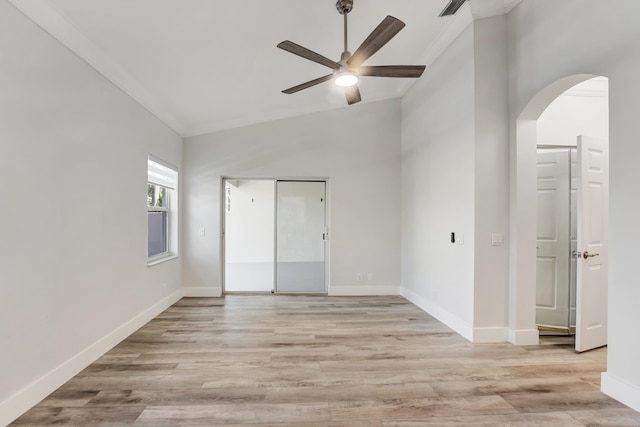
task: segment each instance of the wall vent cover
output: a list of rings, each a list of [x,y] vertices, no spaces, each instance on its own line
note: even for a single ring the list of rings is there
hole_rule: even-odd
[[[444,9],[440,14],[439,17],[454,15],[464,3],[467,0],[450,0],[450,1]]]

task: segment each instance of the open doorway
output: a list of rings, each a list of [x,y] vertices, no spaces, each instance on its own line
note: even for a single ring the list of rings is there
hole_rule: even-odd
[[[329,238],[326,223],[326,181],[303,180],[249,179],[228,179],[224,179],[223,206],[223,281],[225,293],[285,293],[326,294],[326,242]]]
[[[536,246],[536,325],[541,335],[555,336],[559,335],[574,336],[576,324],[576,258],[572,255],[576,252],[577,242],[576,160],[577,154],[576,147],[566,146],[546,146],[538,145],[537,154],[537,223]]]
[[[584,350],[598,340],[583,339],[596,330],[605,331],[604,344],[606,344],[606,263],[601,263],[606,257],[606,249],[593,251],[606,240],[607,209],[594,210],[597,200],[604,200],[608,209],[608,199],[600,194],[605,183],[598,183],[592,172],[600,173],[607,169],[608,146],[603,147],[601,142],[579,135],[592,135],[608,141],[608,82],[607,78],[590,75],[574,75],[556,82],[541,91],[525,108],[518,119],[513,192],[511,243],[511,309],[510,340],[516,344],[537,344],[540,328],[555,333],[571,334],[582,325],[583,338],[581,343],[576,342],[577,350]],[[580,291],[581,276],[588,281],[594,272],[604,281],[605,290],[590,294]],[[580,231],[596,223],[604,224],[603,232],[592,238],[586,234],[580,242]],[[580,179],[585,180],[586,191],[581,197],[591,203],[588,207],[577,195]],[[581,219],[571,215],[578,212],[581,205],[586,214],[593,211],[593,215]],[[596,305],[604,309],[604,319],[592,319],[591,314],[599,310]],[[595,303],[583,303],[588,298],[596,299]],[[579,155],[579,145],[585,146]]]

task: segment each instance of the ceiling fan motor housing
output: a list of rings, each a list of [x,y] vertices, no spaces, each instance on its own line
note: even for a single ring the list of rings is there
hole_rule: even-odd
[[[343,15],[348,14],[353,8],[353,0],[338,0],[336,3],[336,7],[339,13]]]

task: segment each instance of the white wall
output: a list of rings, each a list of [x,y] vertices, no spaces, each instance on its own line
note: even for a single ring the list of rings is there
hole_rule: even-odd
[[[185,260],[183,282],[191,291],[201,294],[217,295],[220,291],[220,176],[243,177],[305,177],[328,178],[328,200],[330,235],[329,247],[330,261],[330,294],[397,293],[400,280],[399,256],[400,188],[400,108],[398,100],[388,100],[256,125],[190,138],[185,141],[185,177],[183,181],[186,189],[184,247]],[[357,282],[358,273],[372,273],[372,280]],[[206,237],[197,237],[200,228],[206,228]]]
[[[640,27],[636,24],[640,13],[640,2],[629,0],[602,1],[598,0],[525,0],[510,13],[508,20],[510,85],[510,118],[513,127],[520,113],[533,97],[547,86],[567,76],[586,73],[608,77],[610,98],[610,245],[608,369],[603,378],[603,391],[640,411],[640,341],[634,338],[634,327],[640,323],[640,311],[636,308],[640,297],[640,289],[637,285],[637,273],[635,251],[640,235],[637,218],[640,207],[640,198],[635,197],[637,183],[640,179],[640,169],[637,165],[640,158],[640,144],[637,144],[637,123],[640,116],[640,43]],[[515,150],[516,132],[512,126],[510,146]],[[516,186],[516,176],[512,173],[511,183]]]
[[[403,98],[402,135],[402,277],[402,294],[473,342],[505,341],[507,337],[507,293],[508,277],[507,246],[492,246],[492,234],[501,235],[505,244],[508,237],[508,100],[506,16],[476,20],[427,71]],[[464,235],[464,244],[450,244],[450,232]]]
[[[470,340],[473,334],[474,244],[475,238],[474,221],[475,121],[474,32],[470,25],[409,90],[402,101],[402,294]],[[464,236],[464,243],[453,245],[450,241],[450,232]]]
[[[182,139],[6,2],[1,0],[0,9],[0,206],[0,425],[7,423],[27,409],[133,330],[146,315],[151,316],[178,297],[181,273],[180,258],[153,267],[146,267],[146,207],[147,153],[151,154],[181,167]]]
[[[473,342],[488,342],[505,341],[508,336],[507,326],[508,282],[508,206],[509,184],[508,129],[508,91],[506,16],[498,16],[474,21],[475,89],[475,218],[474,289]],[[492,245],[493,235],[502,236],[503,245]]]

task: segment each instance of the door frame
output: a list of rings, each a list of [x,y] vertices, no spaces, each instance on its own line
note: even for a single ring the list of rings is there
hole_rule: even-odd
[[[325,283],[324,286],[325,290],[323,294],[314,293],[313,295],[328,295],[330,286],[330,255],[331,241],[330,237],[331,221],[331,182],[329,177],[321,177],[269,176],[255,177],[247,176],[225,175],[220,177],[220,198],[219,202],[220,216],[219,231],[221,236],[220,241],[219,254],[220,272],[221,294],[223,296],[227,293],[225,284],[226,254],[226,232],[225,228],[226,220],[226,182],[237,180],[256,180],[273,181],[274,185],[274,207],[277,211],[277,181],[320,182],[325,182],[325,227],[329,235],[325,243],[324,279]],[[277,285],[276,281],[277,275],[277,254],[276,223],[277,219],[274,214],[274,289],[272,294],[277,294]],[[259,294],[269,294],[264,291]]]
[[[274,186],[274,196],[275,194],[275,179],[266,177],[241,177],[221,176],[220,183],[220,216],[219,214],[220,222],[219,226],[220,238],[219,256],[220,268],[221,295],[223,296],[227,293],[226,288],[226,218],[227,214],[226,207],[226,183],[229,181],[272,181]],[[241,292],[248,294],[261,294],[265,295],[270,293],[259,291],[251,292]],[[231,293],[236,293],[232,291]]]
[[[536,179],[536,171],[535,160],[537,144],[537,121],[546,108],[561,94],[575,85],[596,77],[607,77],[597,74],[574,74],[560,79],[550,84],[535,95],[518,115],[513,129],[510,153],[510,191],[509,270],[509,302],[508,341],[516,345],[538,345],[539,335],[536,325],[536,264],[536,230],[532,225],[537,223],[537,209],[535,197]]]
[[[328,280],[329,276],[328,263],[328,254],[330,246],[329,231],[329,223],[328,219],[329,205],[329,190],[328,179],[325,178],[321,179],[308,178],[302,179],[301,178],[280,178],[275,180],[274,205],[275,209],[274,222],[274,294],[300,295],[304,294],[309,295],[328,295],[329,285]],[[278,254],[277,237],[277,231],[278,191],[278,182],[319,182],[324,183],[325,194],[324,209],[324,227],[326,234],[324,241],[324,287],[323,292],[278,292],[277,275],[278,271],[277,258]]]

